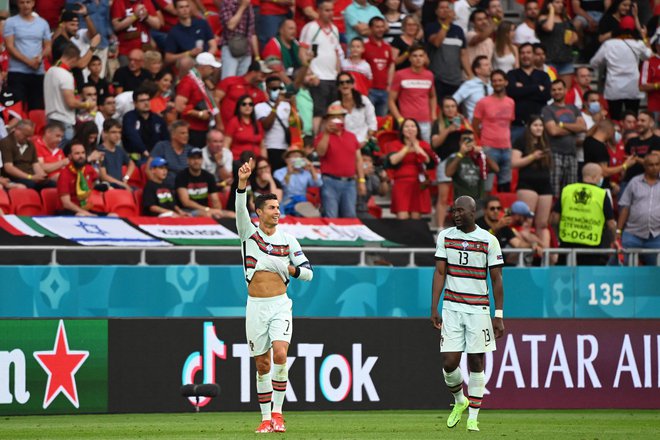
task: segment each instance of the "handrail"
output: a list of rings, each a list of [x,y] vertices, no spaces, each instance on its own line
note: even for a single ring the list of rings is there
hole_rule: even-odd
[[[18,248],[14,246],[0,246],[0,251],[43,252],[51,252],[50,265],[59,265],[58,258],[58,252],[134,252],[139,253],[139,266],[149,266],[146,257],[147,252],[187,251],[189,255],[188,265],[197,265],[198,252],[237,252],[239,247],[217,246],[187,246],[165,247],[116,247],[94,246],[31,246]],[[409,259],[407,267],[417,267],[415,260],[415,254],[435,254],[435,248],[405,248],[373,247],[335,247],[311,246],[305,249],[309,252],[338,253],[359,253],[359,266],[366,266],[366,254],[409,254]],[[617,255],[617,251],[613,249],[559,248],[549,248],[543,250],[542,267],[550,266],[551,255],[564,254],[568,256],[566,266],[576,266],[577,255],[590,254]],[[656,255],[656,265],[660,265],[660,249],[623,249],[621,253],[632,256],[627,261],[628,266],[639,266],[639,255]],[[534,253],[533,249],[527,248],[504,248],[503,254],[508,255],[513,254],[517,255],[517,267],[524,267],[525,257]]]

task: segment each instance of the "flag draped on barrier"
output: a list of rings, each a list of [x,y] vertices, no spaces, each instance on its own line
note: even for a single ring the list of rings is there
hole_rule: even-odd
[[[177,218],[131,217],[128,220],[142,230],[156,237],[177,245],[186,245],[190,246],[203,245],[214,245],[218,246],[239,245],[240,241],[239,236],[234,232],[223,226],[210,218]]]

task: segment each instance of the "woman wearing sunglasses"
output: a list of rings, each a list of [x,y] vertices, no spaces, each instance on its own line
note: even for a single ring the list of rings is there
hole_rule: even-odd
[[[224,147],[232,150],[233,160],[238,160],[241,154],[245,151],[251,151],[257,156],[261,156],[267,159],[267,151],[264,142],[264,132],[259,122],[257,121],[254,110],[254,100],[248,95],[243,95],[238,99],[233,117],[228,124],[225,131]]]
[[[342,71],[337,75],[338,100],[330,105],[340,105],[348,112],[345,116],[345,129],[355,135],[361,147],[365,145],[369,139],[377,130],[377,121],[374,106],[367,97],[359,93],[355,88],[355,83],[353,78],[348,72]]]

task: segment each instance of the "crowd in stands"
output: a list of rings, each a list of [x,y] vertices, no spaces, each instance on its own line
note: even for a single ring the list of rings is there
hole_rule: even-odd
[[[0,111],[1,183],[5,190],[57,191],[57,213],[65,215],[117,215],[98,201],[111,192],[124,194],[136,203],[136,215],[233,217],[237,166],[248,161],[254,170],[248,194],[276,193],[286,216],[369,217],[381,215],[373,197],[389,199],[391,213],[398,219],[428,218],[438,230],[451,225],[451,200],[466,194],[477,200],[480,225],[497,236],[503,247],[533,248],[537,257],[548,247],[660,247],[660,132],[656,124],[660,111],[660,7],[646,0],[525,0],[520,17],[502,0],[110,0],[10,0],[10,10],[0,11]],[[599,255],[583,261],[597,265],[606,261]]]

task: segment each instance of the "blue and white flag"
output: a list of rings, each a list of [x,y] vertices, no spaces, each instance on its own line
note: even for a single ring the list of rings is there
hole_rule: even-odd
[[[170,246],[169,243],[151,237],[141,232],[119,218],[109,217],[33,217],[34,222],[56,235],[83,245],[94,246],[136,246],[140,247],[149,246]]]

